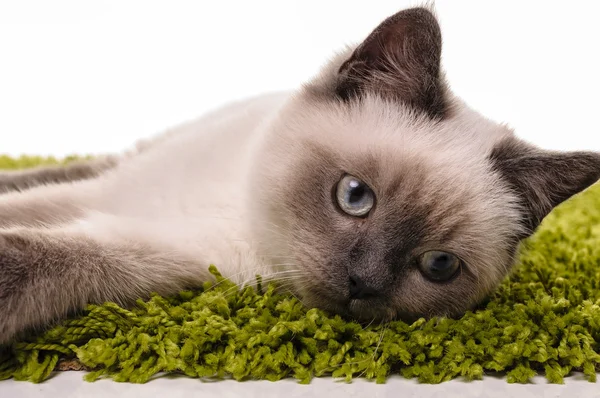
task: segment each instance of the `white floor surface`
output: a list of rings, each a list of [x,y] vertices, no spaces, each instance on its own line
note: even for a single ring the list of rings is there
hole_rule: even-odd
[[[459,398],[484,397],[489,398],[524,397],[564,397],[577,398],[600,397],[600,384],[590,383],[580,375],[571,376],[563,385],[550,385],[541,377],[536,377],[532,384],[509,384],[501,378],[487,377],[482,381],[464,382],[456,380],[438,385],[426,385],[394,376],[385,384],[380,385],[360,379],[350,383],[333,380],[329,378],[315,379],[308,385],[302,385],[292,380],[285,380],[277,382],[260,381],[238,382],[230,380],[222,381],[204,381],[182,377],[161,377],[141,385],[101,380],[93,383],[83,382],[83,372],[65,372],[59,373],[44,383],[38,384],[9,380],[0,382],[0,398],[22,398],[45,397],[68,398],[121,397],[119,398],[148,397],[188,398],[198,396],[205,398],[251,397],[270,398],[283,397],[287,398],[316,397],[339,398],[367,397],[372,398],[403,397],[428,397]]]

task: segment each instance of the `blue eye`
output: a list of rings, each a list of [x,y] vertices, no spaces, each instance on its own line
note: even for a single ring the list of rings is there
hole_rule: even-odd
[[[453,254],[441,251],[429,251],[420,256],[419,263],[419,267],[422,273],[430,280],[437,282],[447,281],[453,277],[461,266],[461,260]]]
[[[336,197],[338,204],[342,211],[352,216],[359,217],[367,215],[371,210],[374,204],[375,196],[372,190],[363,182],[355,177],[346,174],[338,183],[336,191]]]

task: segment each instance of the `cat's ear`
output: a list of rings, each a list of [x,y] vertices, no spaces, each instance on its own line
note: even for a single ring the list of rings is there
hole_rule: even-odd
[[[380,24],[339,68],[335,93],[344,100],[358,96],[366,92],[372,92],[388,98],[399,100],[436,118],[442,118],[448,110],[444,98],[446,89],[440,69],[442,43],[440,27],[432,12],[424,8],[412,8],[400,12],[390,17]]]
[[[563,152],[547,151],[536,148],[516,138],[510,138],[503,141],[494,148],[490,156],[494,169],[499,172],[517,194],[523,206],[525,224],[527,231],[519,238],[524,238],[530,235],[538,226],[546,215],[555,207],[572,196],[584,190],[600,179],[600,153],[590,152]]]

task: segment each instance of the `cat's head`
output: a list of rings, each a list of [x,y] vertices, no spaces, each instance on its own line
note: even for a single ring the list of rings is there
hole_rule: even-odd
[[[255,223],[266,258],[271,261],[306,303],[361,319],[462,314],[491,292],[511,270],[519,241],[530,235],[555,206],[594,183],[600,176],[600,155],[593,153],[576,152],[562,153],[543,151],[516,138],[510,129],[484,118],[452,95],[445,83],[440,65],[441,37],[439,26],[432,12],[420,7],[399,12],[383,22],[363,43],[335,57],[317,76],[294,95],[270,125],[252,186],[258,204]]]

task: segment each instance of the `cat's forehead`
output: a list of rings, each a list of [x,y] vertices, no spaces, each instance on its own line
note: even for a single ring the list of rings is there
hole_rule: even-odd
[[[322,145],[346,154],[365,154],[372,153],[379,157],[404,158],[416,153],[428,154],[432,160],[440,156],[444,162],[459,161],[468,162],[478,158],[486,157],[497,143],[513,133],[507,127],[490,121],[457,100],[450,116],[441,120],[433,120],[424,114],[416,112],[396,102],[390,102],[376,96],[365,96],[359,101],[348,103],[320,99],[305,93],[290,105],[286,112],[290,126],[289,131],[297,139],[318,142]]]

